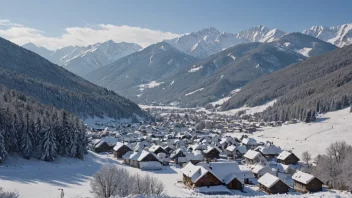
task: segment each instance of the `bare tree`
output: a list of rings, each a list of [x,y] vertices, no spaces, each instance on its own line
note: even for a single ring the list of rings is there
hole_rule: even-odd
[[[101,168],[93,177],[91,181],[91,192],[100,198],[107,198],[115,196],[124,197],[133,194],[150,195],[154,195],[158,196],[163,194],[164,190],[164,184],[157,179],[149,175],[142,177],[137,174],[133,175],[129,174],[127,170],[123,168],[119,168],[114,165],[106,165]]]
[[[14,192],[6,192],[2,189],[4,188],[0,188],[0,198],[18,198],[20,197],[18,193]]]
[[[98,172],[94,174],[93,178],[91,181],[91,192],[100,198],[109,198],[109,197],[117,195],[120,189],[121,185],[125,182],[129,175],[127,171],[126,170],[122,168],[118,168],[117,166],[113,165],[104,165]]]
[[[310,162],[312,158],[311,154],[307,151],[306,151],[302,153],[302,159],[309,167],[309,162]]]

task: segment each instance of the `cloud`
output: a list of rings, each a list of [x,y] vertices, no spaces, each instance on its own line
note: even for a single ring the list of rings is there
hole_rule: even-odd
[[[137,27],[133,27],[125,25],[120,26],[109,24],[100,24],[93,27],[72,27],[66,28],[63,34],[58,37],[49,37],[45,36],[43,31],[42,31],[19,24],[13,23],[9,20],[0,20],[0,36],[13,42],[20,45],[30,42],[42,47],[50,49],[56,49],[71,45],[84,46],[90,45],[99,42],[103,42],[108,40],[112,40],[116,42],[127,42],[136,43],[144,47],[154,43],[159,42],[165,39],[171,39],[180,36],[180,35],[174,33]]]

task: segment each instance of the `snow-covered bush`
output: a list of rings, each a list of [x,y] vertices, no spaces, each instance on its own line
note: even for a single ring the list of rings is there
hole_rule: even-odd
[[[1,187],[0,190],[0,198],[19,198],[19,194],[15,192],[5,192]]]

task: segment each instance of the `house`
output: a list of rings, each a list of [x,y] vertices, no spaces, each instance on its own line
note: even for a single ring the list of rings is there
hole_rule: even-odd
[[[183,183],[187,186],[192,188],[197,187],[208,186],[216,186],[221,184],[221,180],[215,176],[212,172],[201,166],[197,166],[192,163],[188,163],[185,167],[180,170],[183,174]]]
[[[204,157],[201,151],[197,150],[195,151],[191,152],[193,153],[189,153],[186,155],[187,161],[189,161],[194,164],[196,164],[204,160]]]
[[[162,167],[162,161],[153,153],[145,150],[141,150],[141,151],[131,153],[129,156],[126,156],[127,152],[124,156],[125,157],[123,158],[128,157],[128,159],[123,161],[127,164],[134,167],[142,169],[161,169]]]
[[[152,152],[157,155],[157,154],[162,153],[168,154],[168,152],[164,150],[165,149],[158,145],[154,145],[148,149],[150,150],[148,151]]]
[[[113,146],[109,145],[106,141],[102,140],[98,142],[94,147],[94,152],[98,153],[105,152],[111,152],[113,148]]]
[[[247,149],[251,149],[256,147],[257,145],[257,141],[255,139],[251,138],[243,138],[242,141],[241,141],[244,146],[246,146]]]
[[[177,164],[181,165],[187,162],[187,160],[186,156],[184,152],[180,147],[179,149],[178,149],[173,153],[171,154],[170,159],[174,161]]]
[[[289,186],[283,182],[277,177],[268,173],[267,173],[258,179],[259,187],[260,189],[269,194],[283,194],[288,192],[289,190]]]
[[[290,152],[286,151],[282,151],[278,156],[277,158],[277,162],[282,164],[289,165],[289,164],[296,165],[299,161],[300,159],[294,154]]]
[[[205,158],[208,159],[218,159],[220,154],[221,150],[215,146],[208,146],[206,150],[203,151],[204,155]]]
[[[243,190],[243,186],[244,180],[254,175],[248,171],[242,171],[237,163],[238,162],[211,162],[209,163],[201,162],[196,165],[189,163],[180,171],[183,173],[183,181],[185,185],[192,188],[196,187],[225,185],[228,189]]]
[[[227,147],[226,150],[227,157],[232,158],[236,155],[236,146],[235,145],[231,145]]]
[[[281,150],[281,149],[272,144],[269,145],[259,146],[255,149],[254,150],[259,152],[268,160],[270,160],[276,157],[280,154]]]
[[[243,156],[247,151],[247,150],[246,146],[236,146],[235,157],[238,158],[242,158]]]
[[[245,164],[251,164],[249,165],[257,164],[257,163],[266,161],[266,160],[262,155],[262,154],[256,151],[252,150],[248,150],[246,154],[242,157],[244,157]]]
[[[293,174],[292,178],[294,182],[293,185],[293,189],[295,190],[303,193],[314,192],[322,191],[322,188],[323,182],[314,176],[300,171],[295,171],[297,172]]]
[[[257,166],[256,164],[252,170],[253,173],[256,178],[260,178],[261,177],[265,174],[268,173],[272,173],[272,171],[270,167],[261,165],[258,164]]]
[[[122,156],[126,154],[128,151],[132,151],[132,149],[128,146],[120,142],[117,142],[113,149],[114,157],[118,159],[122,158]]]

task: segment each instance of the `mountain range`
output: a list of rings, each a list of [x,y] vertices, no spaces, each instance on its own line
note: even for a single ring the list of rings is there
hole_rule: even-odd
[[[250,82],[293,64],[304,61],[308,58],[321,55],[349,44],[352,37],[350,31],[352,25],[346,24],[341,26],[329,27],[315,26],[300,33],[287,33],[278,29],[270,29],[261,25],[236,33],[221,32],[214,28],[210,27],[194,32],[185,34],[177,38],[151,45],[143,49],[136,44],[126,43],[117,44],[111,41],[100,43],[86,47],[67,47],[49,52],[44,48],[35,47],[30,44],[24,46],[50,60],[96,84],[117,92],[136,102],[146,104],[170,104],[190,107],[203,106],[223,98],[229,98],[236,92]]]

